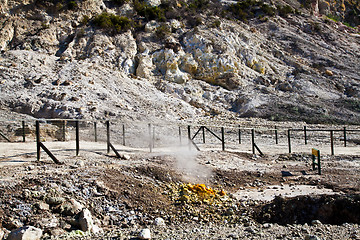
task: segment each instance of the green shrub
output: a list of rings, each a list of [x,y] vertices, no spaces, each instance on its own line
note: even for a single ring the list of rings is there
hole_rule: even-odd
[[[81,25],[87,25],[90,19],[89,16],[85,15],[84,15],[80,22]]]
[[[74,1],[69,1],[67,5],[67,8],[70,10],[74,10],[78,8],[78,4]]]
[[[276,9],[267,4],[262,1],[248,0],[244,0],[246,1],[240,1],[235,4],[230,5],[229,9],[235,16],[237,18],[240,20],[246,21],[247,19],[252,18],[256,16],[260,17],[269,16],[274,16],[276,13]]]
[[[221,24],[220,20],[215,20],[211,25],[212,28],[220,28]]]
[[[115,14],[111,14],[104,12],[99,15],[96,16],[93,21],[93,24],[98,27],[104,29],[112,31],[112,32],[117,33],[128,30],[132,27],[132,20],[128,19],[127,17],[114,15]]]
[[[141,2],[137,0],[135,0],[134,5],[134,7],[137,13],[141,16],[146,17],[144,18],[148,21],[153,20],[166,21],[164,10],[162,8],[155,6],[154,7],[152,6],[147,5],[145,2]]]
[[[339,22],[341,20],[340,17],[339,17],[335,15],[330,14],[326,16],[328,17],[327,18],[332,20],[336,22]]]
[[[188,6],[189,9],[199,10],[203,9],[207,7],[209,3],[209,0],[194,0],[190,2]]]
[[[111,1],[118,5],[122,5],[129,2],[129,0],[113,0]]]
[[[264,15],[273,16],[274,16],[276,12],[275,10],[276,9],[267,4],[262,4],[261,7],[262,12],[263,10]]]
[[[161,24],[160,27],[158,27],[155,33],[156,35],[159,39],[163,39],[170,34],[170,32],[169,27],[164,24]]]
[[[287,5],[282,6],[278,5],[277,8],[278,11],[280,16],[283,17],[285,17],[290,14],[294,14],[295,12],[295,11],[291,6]]]

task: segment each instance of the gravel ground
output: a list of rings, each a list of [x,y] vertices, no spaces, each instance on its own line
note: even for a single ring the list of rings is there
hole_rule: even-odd
[[[115,158],[113,153],[106,154],[104,143],[81,142],[82,149],[79,156],[75,156],[74,148],[64,151],[64,144],[74,145],[74,142],[45,142],[54,152],[64,164],[60,165],[54,164],[51,159],[43,154],[39,163],[35,160],[34,143],[25,143],[29,150],[21,153],[9,155],[1,158],[0,176],[0,188],[3,193],[0,198],[0,215],[2,230],[7,233],[24,225],[31,225],[43,230],[43,239],[136,239],[143,228],[150,229],[153,239],[359,239],[360,205],[359,195],[360,187],[358,180],[360,173],[358,155],[346,156],[342,155],[334,156],[323,154],[323,172],[321,176],[311,169],[310,155],[306,153],[253,155],[247,152],[240,152],[213,150],[205,150],[198,152],[187,147],[165,150],[156,147],[151,154],[145,149],[116,146],[124,159]],[[63,204],[76,200],[82,207],[90,210],[94,223],[104,231],[99,233],[80,231],[79,220],[79,213],[70,211]],[[188,189],[187,183],[202,184],[217,191],[223,190],[227,195],[220,197],[216,195],[216,201],[207,201],[192,193],[186,202],[180,199]],[[288,191],[289,197],[284,193],[273,200],[257,198],[274,189],[274,185],[280,191]],[[15,146],[23,143],[0,143],[5,153]],[[300,189],[305,187],[312,190],[299,195]],[[52,203],[53,198],[63,198],[62,202]],[[153,222],[158,218],[163,218],[164,224]]]

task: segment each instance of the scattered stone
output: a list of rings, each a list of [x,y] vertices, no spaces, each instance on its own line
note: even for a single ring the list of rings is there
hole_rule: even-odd
[[[27,165],[27,170],[29,170],[30,171],[35,169],[35,166],[33,165],[29,165],[28,167]]]
[[[64,229],[60,228],[51,228],[50,230],[50,234],[53,236],[59,236],[65,234],[66,232]]]
[[[92,217],[91,212],[87,209],[85,209],[80,213],[79,218],[79,224],[82,231],[87,232],[97,233],[101,232],[101,229],[97,226],[95,225],[93,220]]]
[[[58,86],[59,86],[61,82],[60,81],[58,78],[57,80],[53,81],[52,84]]]
[[[18,219],[14,219],[11,217],[7,219],[5,219],[7,220],[3,222],[3,226],[7,229],[11,230],[16,229],[22,227],[23,227],[23,223]]]
[[[68,100],[73,101],[79,101],[80,100],[79,97],[73,97],[75,96],[72,97]]]
[[[47,211],[45,210],[49,210],[49,205],[47,203],[41,202],[39,202],[35,204],[35,207],[40,210]]]
[[[333,76],[334,75],[332,71],[328,70],[326,70],[325,73],[327,76]]]
[[[151,239],[151,234],[150,229],[142,229],[139,233],[138,238],[141,239]]]
[[[250,233],[255,234],[257,232],[255,228],[252,226],[248,226],[250,227],[246,227],[245,230],[246,231]]]
[[[58,205],[63,203],[64,201],[65,203],[65,199],[61,197],[47,197],[49,198],[45,198],[47,199],[45,200],[47,204],[52,205]]]
[[[38,84],[41,83],[42,79],[41,76],[39,79],[35,80],[33,81]]]
[[[306,235],[305,238],[305,240],[319,240],[321,239],[317,236],[313,235]]]
[[[321,221],[319,220],[312,220],[311,223],[314,227],[315,226],[322,225]]]
[[[36,225],[37,226],[41,227],[43,229],[48,229],[55,228],[59,226],[59,220],[54,216],[52,216],[48,218],[43,218],[38,221]]]
[[[22,227],[12,231],[9,235],[7,239],[8,240],[40,240],[40,239],[42,235],[42,230],[34,227],[32,226],[26,226]]]
[[[159,217],[154,220],[154,225],[159,226],[165,226],[166,224],[165,225],[165,220],[163,218]]]
[[[271,228],[272,226],[272,224],[270,223],[264,223],[263,226],[263,228]]]
[[[0,229],[0,240],[2,240],[5,234],[5,233],[1,227]]]
[[[61,85],[65,86],[69,86],[73,84],[70,80],[65,80]]]
[[[85,165],[84,161],[80,160],[77,160],[75,163],[76,166],[80,167],[84,167]]]
[[[71,199],[61,204],[59,208],[59,211],[64,214],[70,216],[72,216],[80,212],[84,207],[84,206],[75,200],[73,199]]]

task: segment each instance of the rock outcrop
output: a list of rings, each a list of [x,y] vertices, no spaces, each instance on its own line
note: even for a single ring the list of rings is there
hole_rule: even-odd
[[[22,113],[45,118],[100,118],[114,117],[132,119],[142,119],[150,114],[156,118],[171,120],[221,114],[229,116],[263,117],[275,120],[295,119],[317,122],[359,123],[359,72],[360,40],[357,30],[325,16],[335,14],[341,20],[350,19],[349,11],[359,7],[349,2],[314,1],[312,8],[316,15],[310,16],[311,5],[300,7],[300,3],[295,1],[286,7],[282,1],[277,2],[284,7],[277,7],[268,1],[267,6],[256,3],[245,22],[236,21],[230,6],[235,8],[232,2],[221,2],[208,8],[191,2],[166,6],[159,1],[147,1],[136,7],[132,3],[118,4],[95,1],[86,1],[58,8],[50,3],[43,5],[36,3],[21,5],[16,1],[10,2],[3,0],[1,4],[0,29],[0,47],[2,51],[0,62],[0,82],[3,94],[0,98],[0,106]],[[94,18],[103,12],[107,12],[108,19],[98,25],[94,24]],[[184,9],[184,5],[195,9],[192,17]],[[227,19],[215,12],[217,8],[228,15]],[[176,17],[170,9],[176,9],[184,15]],[[353,17],[352,25],[358,21]]]

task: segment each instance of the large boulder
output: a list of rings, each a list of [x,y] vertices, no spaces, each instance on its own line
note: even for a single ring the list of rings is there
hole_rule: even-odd
[[[79,223],[81,230],[85,232],[89,232],[96,233],[101,232],[101,229],[96,225],[94,223],[91,213],[88,209],[83,209],[79,216]]]
[[[25,226],[23,227],[22,227],[12,231],[9,235],[7,239],[8,240],[40,240],[42,235],[42,230],[34,227],[32,226]]]

